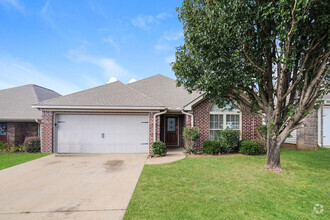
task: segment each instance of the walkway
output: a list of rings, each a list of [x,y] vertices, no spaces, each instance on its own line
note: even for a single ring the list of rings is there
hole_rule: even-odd
[[[150,157],[147,159],[146,164],[161,164],[168,163],[180,160],[185,158],[184,150],[185,150],[184,148],[180,147],[168,147],[168,151],[166,156],[162,157],[154,157],[150,158]]]

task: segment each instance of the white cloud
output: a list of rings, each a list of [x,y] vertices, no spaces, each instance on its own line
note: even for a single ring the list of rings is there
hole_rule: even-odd
[[[116,49],[117,51],[119,49],[118,45],[113,39],[111,36],[109,36],[105,38],[104,37],[103,42],[104,42],[108,44],[112,47]]]
[[[69,50],[69,51],[66,55],[68,58],[76,62],[86,62],[94,64],[101,68],[107,78],[114,77],[119,77],[128,76],[129,74],[130,73],[118,64],[113,59],[105,57],[98,57],[90,56],[85,54],[80,51],[74,50]]]
[[[49,5],[49,1],[47,1],[44,5],[41,10],[41,13],[44,14],[46,13]]]
[[[136,80],[137,79],[133,78],[129,80],[129,84],[130,83],[136,82]]]
[[[158,52],[166,51],[170,51],[174,49],[175,47],[176,46],[172,44],[179,40],[184,36],[182,31],[166,31],[157,42],[157,43],[158,44],[154,45],[154,49]]]
[[[67,94],[78,91],[81,89],[75,85],[64,80],[49,74],[46,74],[37,69],[34,65],[28,62],[18,59],[9,58],[5,57],[0,57],[0,79],[1,77],[0,89],[2,89],[28,84],[36,84],[53,90],[58,92],[62,94]]]
[[[173,56],[169,56],[165,58],[165,62],[169,64],[175,61],[175,55],[171,55]]]
[[[21,12],[24,12],[24,6],[21,4],[20,3],[18,0],[0,0],[0,3],[6,7],[10,6],[15,8],[17,10]]]
[[[160,13],[155,16],[151,15],[140,15],[135,18],[132,19],[131,22],[133,25],[139,28],[144,29],[149,29],[152,24],[159,24],[161,20],[163,20],[170,16],[171,15],[165,12],[164,13]]]
[[[118,80],[114,77],[110,77],[109,81],[108,82],[108,83],[112,83],[117,81]]]

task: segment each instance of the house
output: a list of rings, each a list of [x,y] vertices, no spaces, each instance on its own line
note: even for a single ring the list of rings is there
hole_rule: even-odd
[[[35,136],[39,136],[40,132],[39,125],[41,121],[42,117],[41,112],[36,109],[32,109],[32,104],[34,104],[42,101],[60,96],[60,94],[46,88],[31,84],[7,89],[0,90],[0,141],[7,143],[8,147],[20,145],[24,142],[25,138]]]
[[[196,147],[201,147],[204,141],[213,138],[216,130],[220,130],[227,127],[241,131],[241,139],[252,139],[257,137],[256,127],[262,123],[260,117],[249,112],[241,112],[237,110],[225,111],[212,104],[198,92],[189,93],[182,87],[176,87],[176,81],[160,74],[128,84],[124,84],[119,81],[38,103],[33,107],[42,110],[41,140],[42,152],[73,153],[150,153],[151,145],[156,139],[165,142],[167,146],[183,146],[182,132],[185,126],[198,126],[202,132]]]
[[[215,138],[216,131],[227,128],[240,130],[241,139],[257,139],[257,127],[261,125],[262,121],[260,117],[247,111],[232,110],[228,111],[220,109],[201,94],[197,92],[188,93],[183,87],[176,87],[176,81],[160,74],[128,84],[124,84],[119,81],[38,103],[34,107],[42,111],[41,139],[42,147],[42,152],[73,153],[147,153],[151,151],[151,144],[155,141],[163,141],[168,146],[184,146],[182,135],[184,126],[196,126],[200,128],[202,134],[196,144],[198,148],[202,147],[204,141]]]

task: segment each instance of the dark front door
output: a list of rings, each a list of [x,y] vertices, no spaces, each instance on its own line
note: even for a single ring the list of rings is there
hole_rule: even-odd
[[[166,117],[165,130],[165,139],[166,145],[169,145],[174,146],[178,145],[178,117],[168,117],[170,116]]]

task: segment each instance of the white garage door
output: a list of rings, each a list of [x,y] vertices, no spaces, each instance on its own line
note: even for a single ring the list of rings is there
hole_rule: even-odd
[[[148,145],[149,134],[148,123],[148,115],[77,115],[73,114],[71,115],[58,115],[57,120],[57,152],[60,153],[148,153],[149,146]]]
[[[329,147],[330,145],[330,108],[323,108],[323,145]]]

